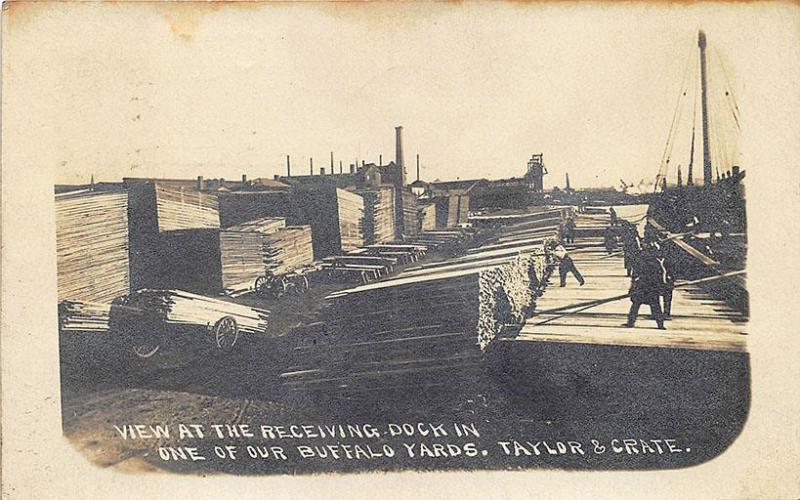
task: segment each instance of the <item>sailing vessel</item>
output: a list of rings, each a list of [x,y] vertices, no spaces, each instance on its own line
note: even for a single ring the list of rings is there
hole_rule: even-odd
[[[746,220],[744,180],[745,172],[741,167],[741,157],[738,145],[741,118],[728,71],[719,52],[710,50],[705,33],[701,30],[698,34],[697,49],[690,59],[680,91],[660,167],[657,176],[649,213],[652,222],[672,233],[693,232],[682,240],[694,249],[710,264],[709,268],[721,273],[744,270],[746,262]],[[738,310],[747,311],[747,294],[743,279],[739,279],[724,293]],[[688,148],[686,181],[684,185],[682,164],[671,167]],[[691,130],[689,139],[676,149],[676,144],[681,144],[681,132],[687,132]],[[701,178],[697,179],[695,168],[698,159],[702,162]],[[686,108],[692,106],[690,113]]]

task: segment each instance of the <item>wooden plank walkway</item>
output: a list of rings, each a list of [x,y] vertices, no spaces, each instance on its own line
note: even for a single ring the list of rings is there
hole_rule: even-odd
[[[746,318],[721,301],[709,296],[697,285],[673,290],[672,319],[666,322],[666,330],[658,330],[655,320],[651,319],[648,305],[641,306],[635,328],[624,327],[631,302],[628,298],[619,299],[582,310],[573,306],[577,303],[583,303],[622,295],[628,292],[630,280],[626,275],[621,254],[608,256],[602,245],[602,238],[578,236],[575,245],[566,246],[577,267],[587,281],[581,288],[571,274],[567,276],[567,287],[559,287],[558,271],[554,272],[544,293],[537,301],[537,313],[527,320],[517,335],[500,339],[507,342],[552,342],[658,348],[671,348],[739,352],[746,352]],[[598,225],[597,215],[590,219],[579,216],[576,222],[578,228]]]

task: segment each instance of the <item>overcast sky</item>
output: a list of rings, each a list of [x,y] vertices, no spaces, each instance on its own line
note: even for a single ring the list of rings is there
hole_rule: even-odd
[[[413,176],[413,155],[420,153],[424,180],[521,176],[531,153],[542,153],[550,172],[545,186],[562,185],[567,171],[574,186],[617,185],[620,178],[632,182],[656,176],[684,72],[699,27],[728,62],[743,121],[741,156],[737,161],[747,168],[758,159],[748,158],[748,126],[760,99],[782,75],[774,45],[761,43],[771,35],[755,17],[755,6],[711,7],[628,6],[609,8],[571,6],[565,3],[537,6],[518,4],[284,4],[237,6],[117,4],[30,5],[6,19],[4,101],[25,108],[24,118],[14,124],[19,133],[5,138],[26,151],[26,167],[54,169],[55,183],[86,182],[93,173],[97,180],[118,180],[125,176],[196,177],[250,178],[285,173],[285,154],[291,154],[295,173],[307,173],[309,156],[317,167],[328,166],[330,151],[345,162],[394,158],[394,126],[403,125],[408,173]],[[774,30],[779,9],[759,16]]]

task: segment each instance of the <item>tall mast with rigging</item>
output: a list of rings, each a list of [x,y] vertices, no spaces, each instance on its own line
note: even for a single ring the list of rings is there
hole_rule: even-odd
[[[703,171],[704,185],[709,187],[712,183],[712,170],[709,145],[709,129],[707,107],[707,86],[706,63],[706,56],[705,52],[706,46],[706,37],[704,32],[700,29],[698,37],[698,44],[700,51],[701,89],[701,101],[703,140]]]

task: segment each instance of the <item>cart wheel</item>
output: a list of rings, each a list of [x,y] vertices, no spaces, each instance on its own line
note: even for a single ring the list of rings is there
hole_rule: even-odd
[[[222,350],[226,350],[231,349],[235,345],[238,338],[239,329],[235,318],[231,316],[224,316],[215,323],[212,330],[216,347]]]
[[[256,293],[262,295],[266,292],[268,285],[268,281],[266,276],[259,276],[255,282],[255,289]]]
[[[155,321],[145,321],[139,324],[131,325],[129,332],[130,337],[129,344],[131,349],[138,358],[145,359],[153,357],[159,351],[164,339],[164,332],[161,326]]]
[[[302,275],[301,278],[301,283],[302,285],[300,289],[301,293],[306,293],[310,288],[308,277],[306,275]]]
[[[160,348],[160,344],[153,345],[136,345],[131,347],[136,356],[143,359],[149,358],[156,354]]]

